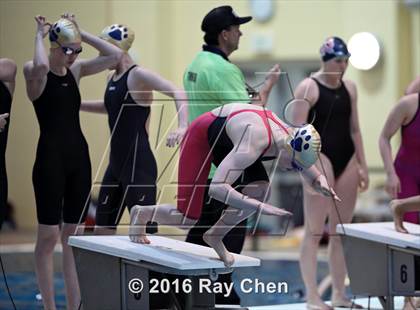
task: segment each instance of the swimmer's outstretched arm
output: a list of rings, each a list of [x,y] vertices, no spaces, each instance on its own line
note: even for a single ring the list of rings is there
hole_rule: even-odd
[[[267,146],[268,139],[265,127],[257,127],[249,126],[252,133],[242,136],[239,145],[234,145],[232,150],[219,165],[216,171],[209,188],[209,194],[211,197],[237,209],[260,211],[264,214],[282,216],[290,213],[282,209],[270,205],[249,197],[237,191],[231,186],[240,176],[245,169],[253,164],[257,160],[264,151]]]

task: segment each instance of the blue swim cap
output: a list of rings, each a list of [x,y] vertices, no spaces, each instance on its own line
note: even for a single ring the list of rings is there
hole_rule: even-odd
[[[336,37],[328,37],[323,44],[320,49],[320,53],[322,57],[322,60],[325,62],[334,58],[339,57],[350,57],[351,55],[348,50],[347,47],[346,43],[340,38]]]

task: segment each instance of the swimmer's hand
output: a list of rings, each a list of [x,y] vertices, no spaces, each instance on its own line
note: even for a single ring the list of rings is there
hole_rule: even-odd
[[[274,85],[278,80],[280,76],[281,72],[280,66],[279,64],[275,64],[269,71],[265,78],[266,82],[267,82],[272,85]]]
[[[80,32],[80,29],[78,23],[77,23],[75,14],[67,12],[66,12],[62,14],[61,17],[62,18],[70,20],[76,27]]]
[[[187,127],[178,127],[177,129],[170,133],[169,134],[167,138],[166,146],[173,147],[181,142],[183,138],[186,133],[187,129]]]
[[[386,185],[385,183],[385,188],[386,192],[390,195],[392,199],[396,199],[401,191],[401,185],[400,180],[397,174],[395,173],[391,173],[387,178]]]
[[[312,186],[314,189],[315,190],[321,194],[327,197],[333,197],[334,199],[335,200],[341,202],[341,200],[336,194],[334,191],[329,185],[324,175],[321,174],[313,181]]]
[[[40,33],[43,39],[44,38],[45,38],[49,32],[50,28],[51,28],[51,24],[47,22],[45,17],[40,15],[35,16],[35,18],[37,25],[37,33]]]
[[[3,114],[0,114],[0,132],[2,132],[7,123],[7,119],[9,116],[9,114],[7,113]]]
[[[359,175],[359,188],[361,192],[363,192],[367,190],[369,186],[369,181],[368,170],[367,166],[361,166],[358,171]]]

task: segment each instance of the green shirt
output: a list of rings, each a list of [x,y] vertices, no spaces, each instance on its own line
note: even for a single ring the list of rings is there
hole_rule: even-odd
[[[246,89],[244,76],[238,67],[226,60],[221,56],[211,52],[201,51],[196,57],[186,70],[183,82],[184,88],[187,93],[189,101],[189,120],[190,122],[202,114],[227,103],[236,102],[251,102]]]
[[[249,104],[250,100],[245,83],[245,79],[240,69],[235,65],[231,63],[218,54],[206,51],[201,51],[187,68],[184,74],[183,83],[189,100],[188,104],[189,122],[191,122],[199,116],[220,106],[228,103],[237,102],[245,102]],[[216,169],[213,164],[208,178],[212,178]]]

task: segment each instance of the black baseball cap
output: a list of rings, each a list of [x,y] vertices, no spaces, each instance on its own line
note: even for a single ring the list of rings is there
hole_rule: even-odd
[[[234,9],[230,6],[221,6],[211,10],[204,18],[202,22],[201,27],[202,31],[209,33],[218,33],[232,25],[239,25],[244,24],[252,20],[252,16],[240,17],[232,10]]]

